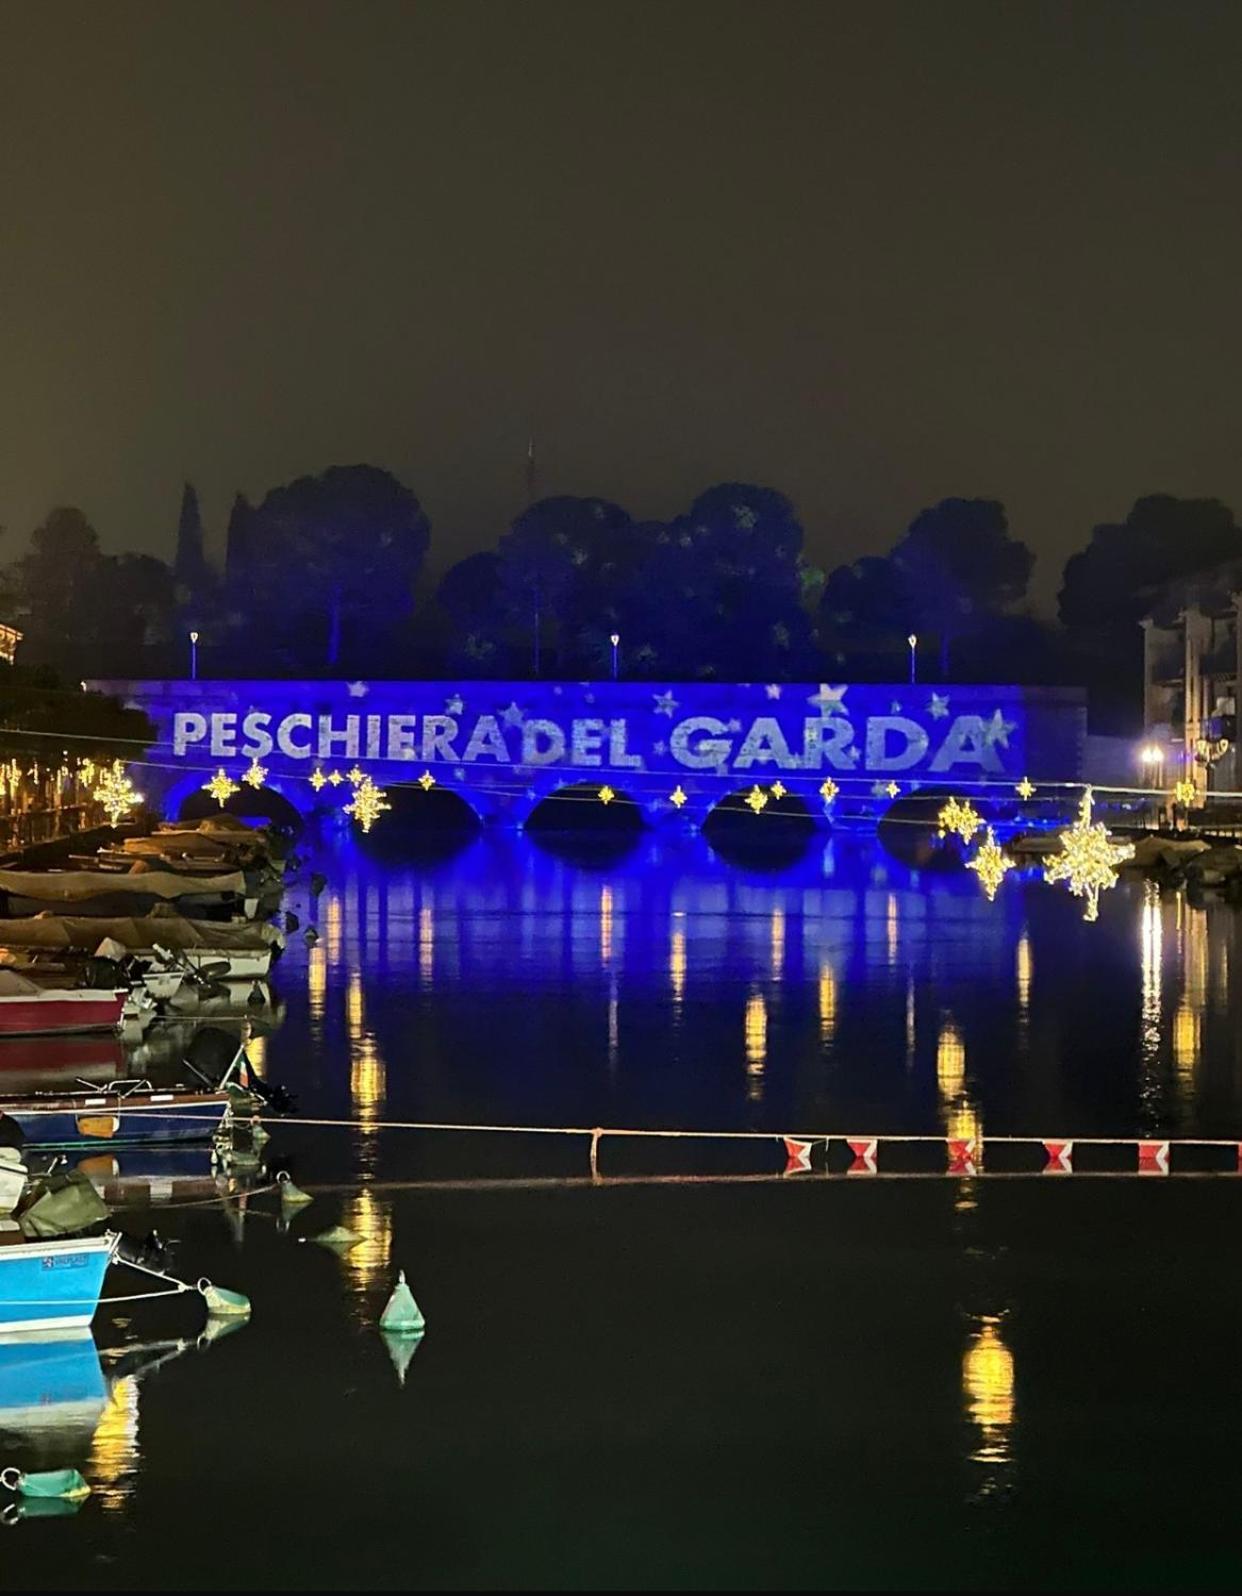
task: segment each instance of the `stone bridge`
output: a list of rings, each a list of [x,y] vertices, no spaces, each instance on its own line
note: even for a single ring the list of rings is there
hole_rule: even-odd
[[[878,816],[894,800],[919,789],[1010,790],[1020,778],[1074,780],[1081,774],[1086,727],[1083,695],[1075,690],[972,685],[486,681],[101,681],[87,684],[145,710],[158,728],[158,741],[133,771],[136,783],[168,819],[202,810],[204,784],[221,771],[234,782],[262,773],[262,789],[245,789],[248,806],[276,814],[288,803],[301,815],[341,808],[351,797],[350,773],[364,772],[391,797],[452,794],[484,822],[522,825],[543,800],[567,792],[597,801],[602,789],[639,808],[647,822],[699,825],[719,802],[757,787],[789,809],[821,817],[846,809]]]

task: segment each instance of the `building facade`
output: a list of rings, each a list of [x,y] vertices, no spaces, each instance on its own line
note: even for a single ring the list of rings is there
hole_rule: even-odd
[[[1238,690],[1242,677],[1242,561],[1229,563],[1171,585],[1155,596],[1150,614],[1144,619],[1144,692],[1145,748],[1152,773],[1154,785],[1190,778],[1200,793],[1237,790],[1241,774],[1236,747]]]

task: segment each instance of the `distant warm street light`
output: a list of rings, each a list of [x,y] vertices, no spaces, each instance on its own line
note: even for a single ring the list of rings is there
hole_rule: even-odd
[[[612,649],[612,657],[611,664],[613,681],[618,680],[618,652],[620,637],[618,633],[615,632],[610,635],[610,641]]]
[[[197,647],[199,639],[199,632],[192,629],[189,633],[190,648],[191,680],[197,680]]]
[[[1152,787],[1157,788],[1162,785],[1162,775],[1165,758],[1165,750],[1156,742],[1147,742],[1139,747],[1137,756],[1139,761],[1150,773]]]
[[[910,653],[909,664],[909,679],[912,686],[916,683],[916,663],[917,635],[912,633],[907,636],[907,641]]]

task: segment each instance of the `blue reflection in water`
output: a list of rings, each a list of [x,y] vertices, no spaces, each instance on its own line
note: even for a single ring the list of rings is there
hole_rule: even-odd
[[[1100,922],[1087,925],[1069,895],[1034,878],[1011,879],[991,904],[966,871],[917,870],[886,853],[878,840],[837,836],[777,870],[722,861],[701,839],[644,838],[623,856],[565,857],[518,835],[483,835],[436,861],[379,859],[345,838],[321,861],[330,878],[320,909],[322,940],[308,952],[296,938],[277,974],[290,1014],[270,1044],[270,1069],[297,1089],[306,1108],[361,1120],[360,1164],[371,1168],[375,1124],[386,1117],[520,1123],[939,1132],[955,1135],[1120,1133],[1164,1129],[1230,1134],[1239,1112],[1238,1033],[1228,979],[1233,910],[1159,897],[1134,879],[1104,897]]]

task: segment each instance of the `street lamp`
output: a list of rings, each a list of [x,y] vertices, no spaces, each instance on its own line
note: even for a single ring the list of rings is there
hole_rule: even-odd
[[[615,682],[618,678],[618,652],[620,637],[618,633],[614,632],[610,635],[610,640],[612,651],[611,662],[612,680]]]
[[[1159,743],[1149,742],[1140,746],[1138,750],[1138,761],[1150,771],[1152,788],[1159,788],[1162,784],[1162,769],[1165,759],[1165,752]]]
[[[199,632],[192,629],[189,633],[190,648],[191,680],[197,680],[197,647],[199,639]]]
[[[910,651],[909,666],[909,681],[912,686],[916,681],[916,661],[917,635],[912,633],[907,636],[907,643]]]

